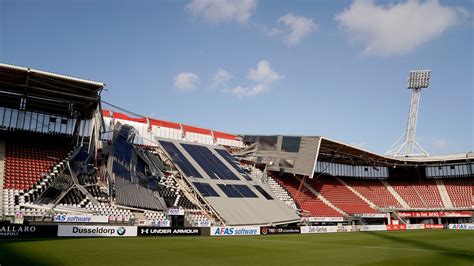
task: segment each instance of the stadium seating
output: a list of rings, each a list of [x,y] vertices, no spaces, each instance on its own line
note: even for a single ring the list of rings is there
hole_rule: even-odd
[[[160,226],[168,224],[167,225],[171,224],[170,223],[170,221],[168,218],[163,212],[151,211],[145,211],[144,214],[144,218],[149,221],[152,225]]]
[[[442,179],[452,203],[453,207],[470,208],[474,208],[474,191],[473,186],[472,179],[461,179],[454,178],[450,179]]]
[[[351,178],[341,178],[342,180],[370,201],[380,208],[392,209],[397,208],[399,209],[403,207],[397,200],[390,192],[380,180],[367,180]]]
[[[322,176],[315,180],[309,180],[308,183],[319,193],[337,207],[345,212],[349,214],[361,214],[378,213],[377,211],[341,183],[333,177]]]
[[[298,205],[296,203],[288,191],[271,177],[268,177],[267,182],[268,187],[269,187],[278,199],[284,202],[291,208],[295,210],[299,209]]]
[[[426,179],[413,180],[403,179],[400,180],[396,179],[389,179],[388,182],[394,189],[407,203],[411,208],[418,208],[422,209],[431,208],[444,208],[444,206],[436,184],[434,180]]]
[[[162,176],[158,184],[158,190],[160,194],[163,198],[168,208],[169,207],[181,207],[185,209],[197,209],[197,207],[186,197],[181,189],[172,176]]]
[[[47,173],[54,164],[66,156],[68,150],[67,146],[58,142],[45,143],[40,139],[36,142],[26,142],[18,140],[14,141],[7,141],[5,156],[4,181],[4,189],[12,189],[21,190],[30,188],[38,182],[41,178],[41,174]]]
[[[317,217],[340,217],[343,215],[322,201],[318,198],[310,191],[306,189],[298,193],[300,182],[295,178],[290,176],[278,177],[275,176],[275,180],[289,192],[299,205],[302,210],[309,212],[312,216]]]

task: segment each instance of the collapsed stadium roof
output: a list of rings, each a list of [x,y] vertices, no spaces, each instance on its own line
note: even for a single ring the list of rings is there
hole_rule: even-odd
[[[85,117],[89,118],[99,102],[101,90],[105,87],[105,84],[97,82],[53,73],[34,69],[5,64],[0,64],[0,106],[11,108],[18,108],[22,110],[51,113],[70,116],[76,112]]]

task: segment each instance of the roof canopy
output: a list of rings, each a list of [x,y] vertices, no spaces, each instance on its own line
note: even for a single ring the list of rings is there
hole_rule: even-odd
[[[5,64],[0,64],[0,106],[5,107],[30,111],[51,113],[55,114],[68,116],[75,112],[79,112],[84,117],[88,118],[96,107],[100,98],[99,93],[106,85],[102,83],[76,78],[33,69]]]

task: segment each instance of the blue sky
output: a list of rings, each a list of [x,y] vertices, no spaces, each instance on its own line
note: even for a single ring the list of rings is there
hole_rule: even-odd
[[[103,95],[103,99],[137,113],[163,119],[235,133],[321,135],[383,153],[405,130],[411,93],[405,87],[408,72],[413,69],[432,69],[431,86],[422,93],[417,135],[418,141],[432,154],[472,151],[474,146],[473,21],[474,1],[305,1],[209,0],[169,1],[46,1],[0,0],[0,61],[105,82],[108,89]]]

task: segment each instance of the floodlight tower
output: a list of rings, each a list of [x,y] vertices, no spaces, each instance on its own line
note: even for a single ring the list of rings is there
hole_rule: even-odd
[[[431,74],[431,70],[415,70],[409,72],[407,88],[412,90],[412,94],[409,114],[406,132],[402,136],[390,149],[386,154],[393,156],[429,156],[428,152],[415,140],[416,132],[416,128],[418,113],[421,89],[428,88]]]

